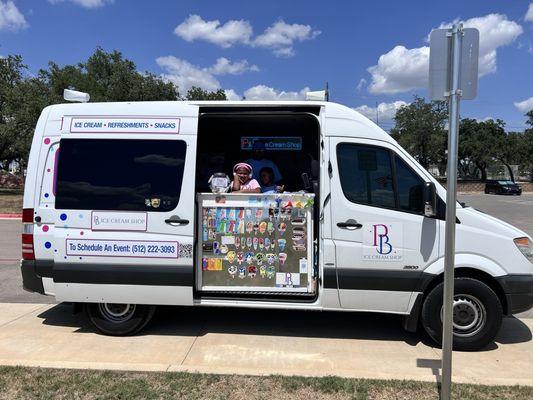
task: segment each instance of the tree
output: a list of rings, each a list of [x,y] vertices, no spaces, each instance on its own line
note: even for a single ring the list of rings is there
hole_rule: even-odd
[[[150,73],[139,73],[133,61],[123,58],[122,53],[115,51],[109,53],[98,47],[86,62],[60,67],[55,62],[50,62],[47,70],[41,70],[39,75],[50,87],[52,93],[58,102],[62,101],[63,89],[72,87],[77,90],[89,93],[93,102],[121,101],[150,101],[179,100],[178,88],[172,83],[164,80]]]
[[[524,115],[528,117],[528,121],[527,119],[526,124],[530,126],[531,128],[528,129],[533,129],[533,109],[529,111]]]
[[[500,142],[496,149],[495,156],[501,163],[505,165],[508,171],[510,179],[514,182],[515,180],[514,173],[511,167],[511,164],[519,164],[521,149],[521,145],[523,133],[517,132],[513,132],[505,133],[504,131],[504,135],[500,137]]]
[[[531,110],[525,114],[529,119],[525,122],[530,127],[525,129],[524,133],[522,134],[520,142],[518,155],[519,159],[520,168],[527,173],[529,173],[530,181],[533,182],[533,110]]]
[[[216,91],[210,92],[194,86],[190,89],[189,89],[186,95],[186,100],[227,100],[225,92],[223,89],[219,89]]]
[[[44,82],[37,78],[29,78],[21,81],[16,86],[8,95],[6,99],[6,111],[9,116],[10,120],[6,126],[6,130],[11,140],[11,144],[4,154],[4,158],[9,162],[14,161],[18,162],[22,170],[25,169],[37,120],[44,108],[53,102],[49,89]]]
[[[47,90],[40,87],[38,79],[27,77],[27,67],[23,64],[21,55],[11,55],[0,60],[0,162],[3,167],[7,167],[11,161],[24,159],[28,152],[37,118],[33,114],[40,115],[40,109],[33,111],[29,109],[48,105],[41,100],[47,96]]]
[[[0,167],[6,167],[13,160],[18,161],[23,169],[28,155],[35,126],[43,108],[51,104],[64,102],[63,91],[66,87],[90,93],[92,101],[98,102],[115,101],[139,101],[180,100],[178,89],[174,84],[150,73],[140,73],[133,62],[125,58],[118,51],[106,52],[99,46],[88,60],[74,65],[58,66],[55,62],[50,62],[47,69],[40,70],[36,77],[27,76],[27,68],[23,63],[21,56],[11,55],[0,60]]]
[[[497,159],[501,160],[505,159],[508,164],[509,154],[502,150],[502,146],[506,145],[505,123],[499,119],[495,120],[479,121],[467,118],[461,120],[459,130],[459,157],[462,159],[467,159],[473,162],[480,172],[482,181],[486,181],[487,177],[487,167]]]
[[[426,103],[425,99],[417,96],[415,96],[412,103],[399,109],[396,114],[395,119],[395,126],[391,131],[391,136],[396,140],[426,169],[432,164],[436,164],[439,168],[439,173],[444,174],[446,163],[446,141],[447,139],[445,127],[448,115],[447,106],[445,102],[434,102]]]

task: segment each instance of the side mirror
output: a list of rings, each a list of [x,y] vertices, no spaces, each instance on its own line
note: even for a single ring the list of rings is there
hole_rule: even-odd
[[[424,214],[425,217],[435,217],[437,213],[436,188],[434,182],[425,182],[423,186],[423,192]]]

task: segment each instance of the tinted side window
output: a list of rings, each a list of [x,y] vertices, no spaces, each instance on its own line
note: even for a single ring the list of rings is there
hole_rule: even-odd
[[[408,167],[399,157],[395,157],[396,171],[398,196],[399,198],[399,208],[402,210],[423,213],[423,185],[424,183],[421,178]]]
[[[395,198],[393,184],[393,178],[390,154],[388,150],[375,147],[350,144],[345,143],[337,145],[337,155],[339,167],[339,172],[342,189],[347,199],[355,203],[391,208],[395,208]]]
[[[178,205],[181,188],[186,150],[186,142],[174,140],[134,140],[112,139],[61,139],[57,180],[56,209],[117,210],[158,211],[171,211]]]

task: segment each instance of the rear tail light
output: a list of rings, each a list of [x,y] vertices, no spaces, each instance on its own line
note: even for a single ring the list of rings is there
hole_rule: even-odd
[[[22,236],[22,260],[35,260],[33,233],[34,224],[33,226],[34,214],[34,209],[23,209],[22,218],[23,227]]]

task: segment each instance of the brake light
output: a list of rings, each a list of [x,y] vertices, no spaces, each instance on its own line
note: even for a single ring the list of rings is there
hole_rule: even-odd
[[[29,208],[26,208],[22,210],[22,222],[25,223],[33,223],[34,214],[34,210],[33,208],[27,209]]]
[[[34,209],[23,209],[22,218],[23,227],[22,236],[22,260],[35,260],[34,245],[33,232],[34,224],[33,226],[34,214]]]

